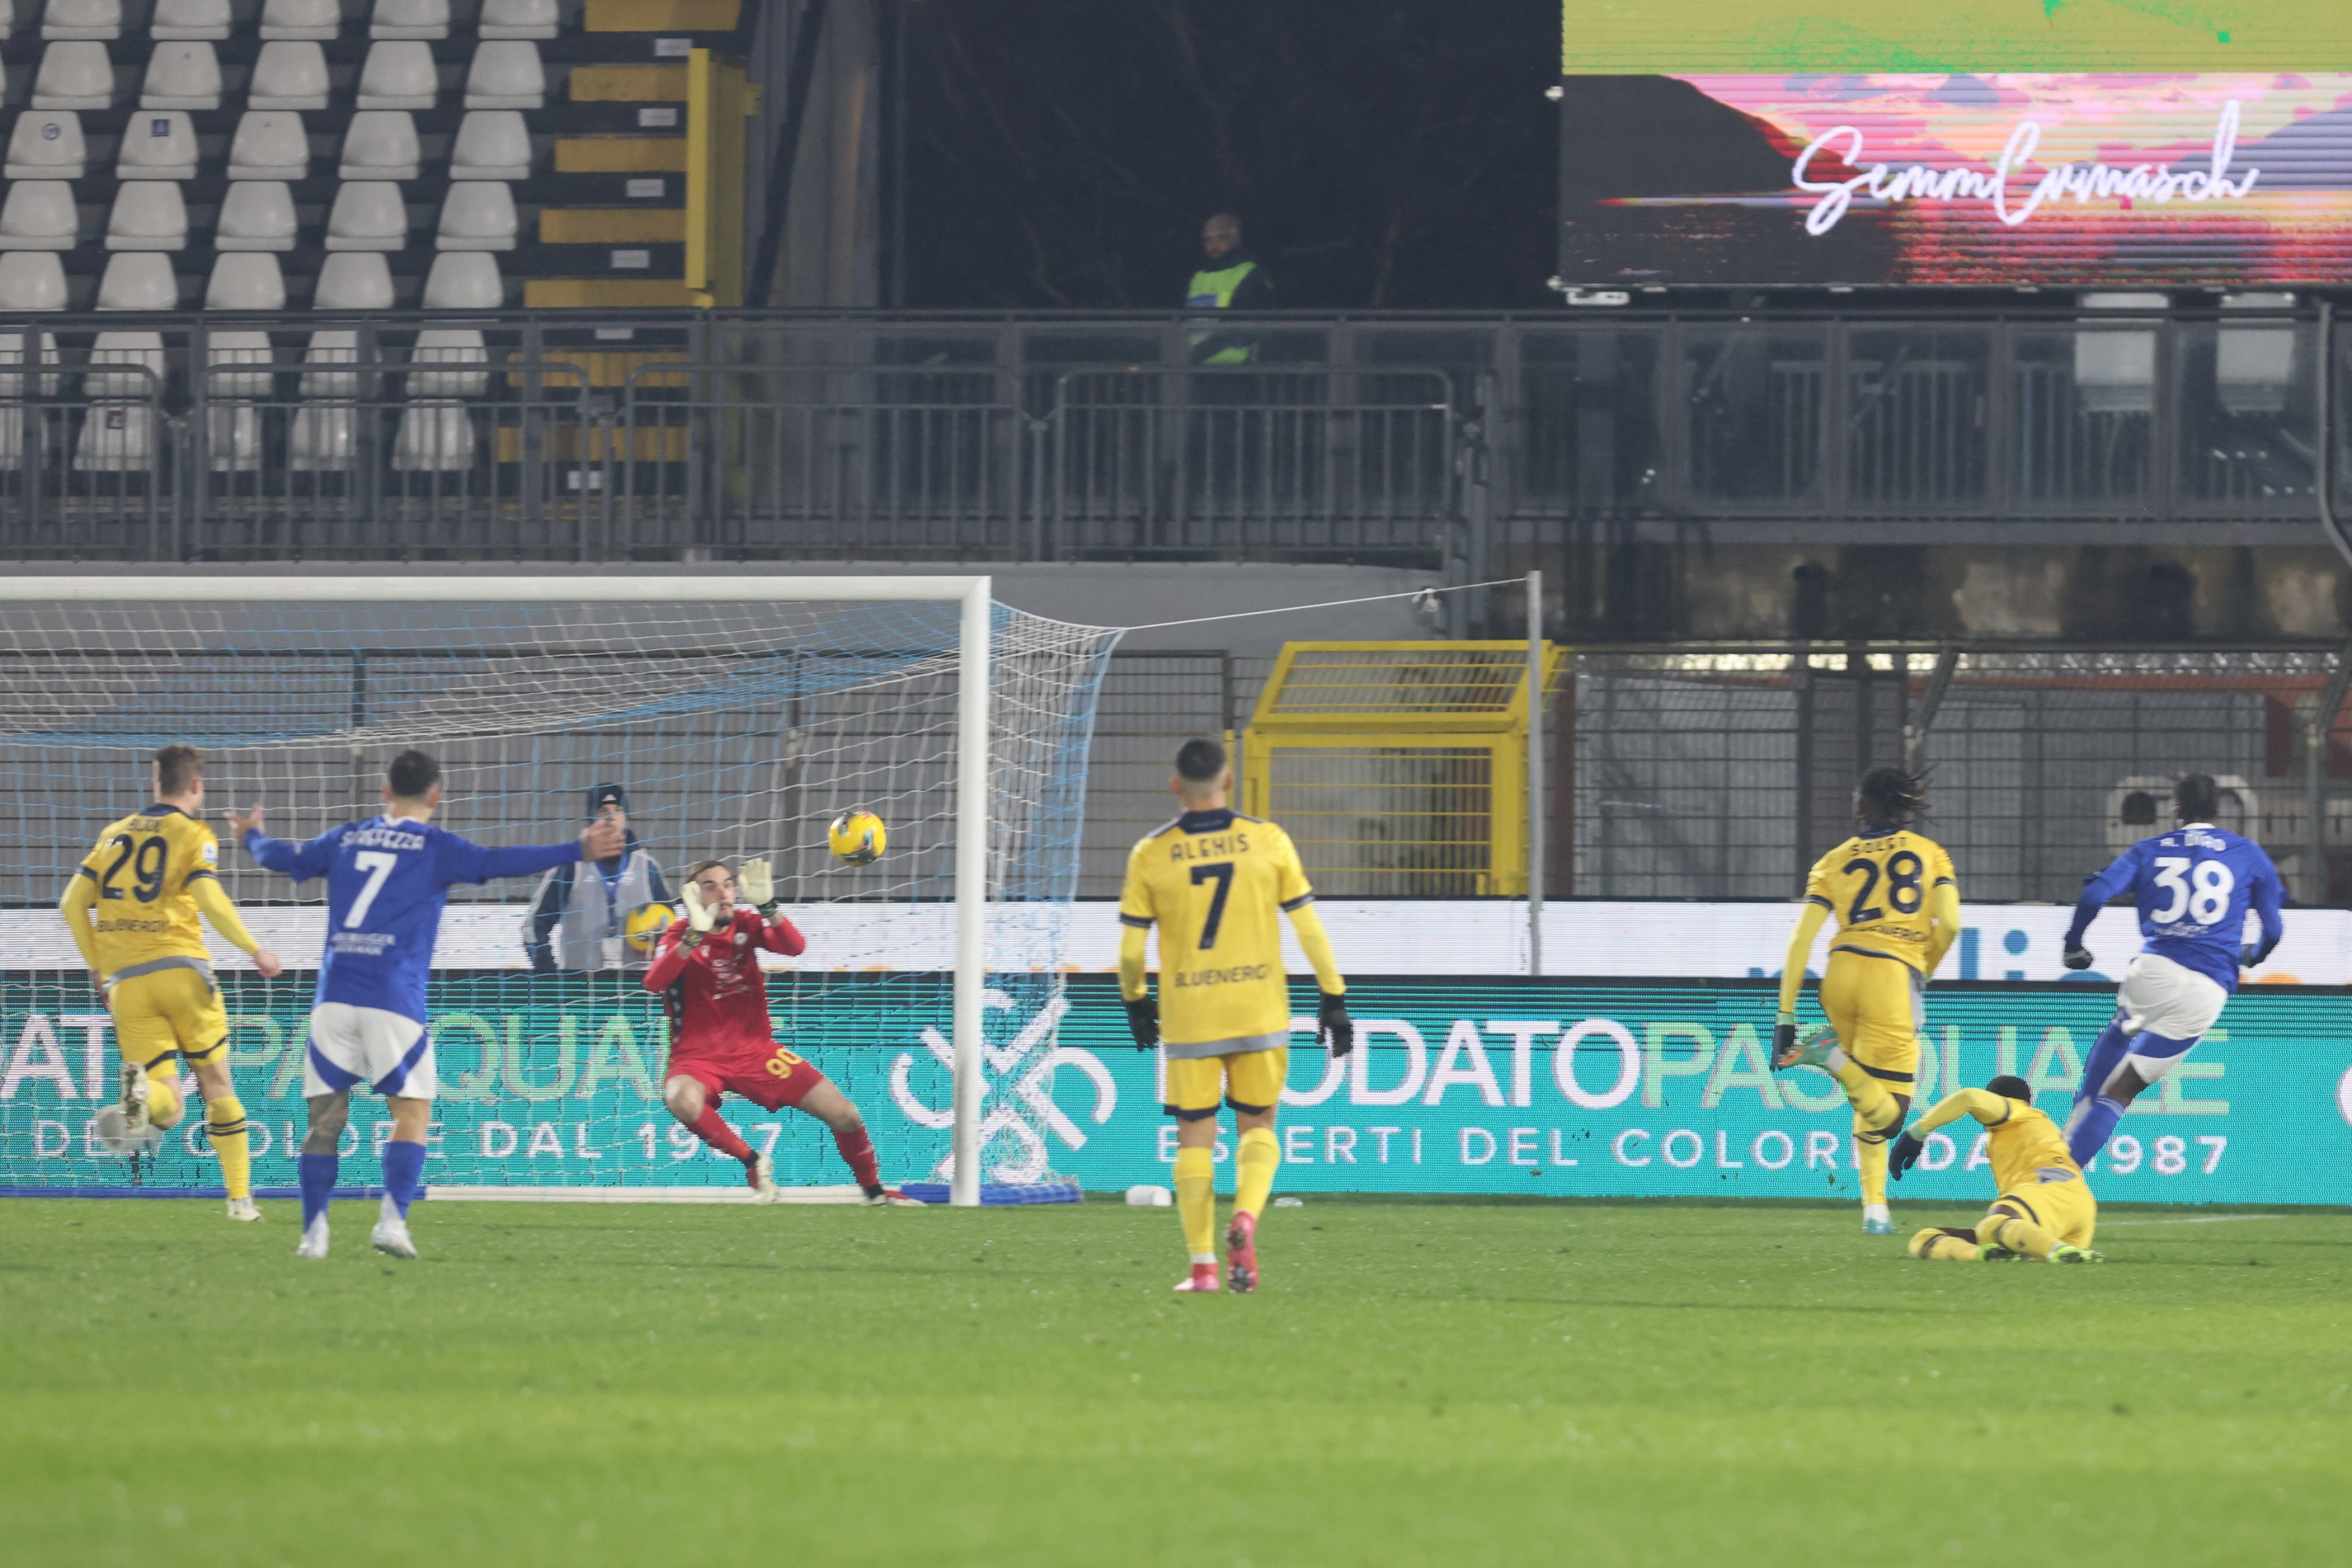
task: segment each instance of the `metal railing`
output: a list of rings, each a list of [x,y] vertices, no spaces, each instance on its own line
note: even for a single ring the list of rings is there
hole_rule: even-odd
[[[48,317],[0,321],[0,556],[108,558],[887,556],[992,560],[1242,557],[1377,560],[1478,573],[1503,542],[1681,536],[1695,526],[1719,539],[2072,540],[2282,542],[2309,539],[2329,444],[2339,507],[2352,504],[2352,330],[2326,355],[2310,310],[2184,310],[2138,317],[2049,310],[1964,315],[1280,318],[1251,321],[1255,363],[1196,367],[1184,317],[1011,318],[699,314],[335,318]]]

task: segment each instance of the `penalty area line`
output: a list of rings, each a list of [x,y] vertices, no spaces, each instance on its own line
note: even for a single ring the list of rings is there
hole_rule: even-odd
[[[429,1200],[577,1204],[671,1204],[760,1205],[761,1198],[748,1187],[680,1186],[594,1188],[589,1187],[469,1185],[433,1184],[428,1185],[425,1195]],[[785,1205],[850,1205],[863,1202],[862,1189],[850,1184],[835,1186],[782,1187],[772,1203]]]
[[[2166,1226],[2200,1225],[2259,1220],[2290,1219],[2302,1216],[2285,1214],[2251,1214],[2137,1220],[2127,1219],[2106,1221],[2100,1226],[2101,1230],[2135,1226]]]

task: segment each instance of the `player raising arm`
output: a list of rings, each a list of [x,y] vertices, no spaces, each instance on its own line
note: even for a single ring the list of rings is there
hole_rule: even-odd
[[[281,973],[280,961],[251,936],[217,878],[218,844],[200,817],[205,792],[202,752],[193,745],[173,744],[157,752],[151,775],[152,805],[108,826],[70,881],[59,903],[66,924],[113,1018],[121,1063],[120,1102],[99,1112],[100,1138],[119,1147],[134,1142],[149,1128],[171,1130],[184,1113],[170,1063],[175,1055],[189,1062],[205,1103],[207,1133],[220,1162],[230,1219],[253,1222],[263,1217],[251,1197],[247,1128],[229,1069],[226,1016],[197,921],[199,910],[221,936],[249,955],[265,979]]]
[[[1879,767],[1864,775],[1854,796],[1854,815],[1863,830],[1816,862],[1806,881],[1805,903],[1784,959],[1771,1067],[1813,1066],[1832,1074],[1852,1104],[1866,1234],[1892,1234],[1893,1224],[1886,1200],[1886,1142],[1895,1135],[1910,1105],[1918,1062],[1924,986],[1959,931],[1959,902],[1952,863],[1943,847],[1907,826],[1927,806],[1923,781],[1899,770]],[[1839,924],[1819,990],[1832,1033],[1801,1044],[1796,1039],[1795,1005],[1816,933],[1832,914]]]
[[[2163,1079],[2212,1026],[2239,984],[2241,968],[2260,965],[2282,937],[2283,885],[2271,860],[2258,844],[2210,826],[2218,805],[2218,785],[2210,775],[2189,773],[2176,782],[2174,831],[2139,842],[2087,882],[2067,933],[2063,961],[2069,969],[2088,969],[2094,956],[2081,944],[2089,926],[2110,900],[2127,892],[2135,895],[2145,946],[2125,969],[2116,1016],[2092,1047],[2066,1127],[2074,1161],[2086,1167],[2101,1150],[2131,1101],[2143,1090]],[[2244,945],[2244,922],[2250,906],[2259,919],[2260,945]]]
[[[1180,749],[1171,786],[1184,807],[1179,817],[1134,845],[1121,900],[1120,986],[1137,1047],[1160,1047],[1165,1057],[1167,1112],[1179,1120],[1174,1184],[1192,1267],[1178,1291],[1216,1291],[1213,1149],[1220,1097],[1235,1110],[1238,1136],[1234,1213],[1226,1235],[1232,1289],[1253,1291],[1259,1282],[1255,1235],[1282,1157],[1274,1129],[1286,1073],[1291,1016],[1279,919],[1286,911],[1321,987],[1318,1033],[1334,1058],[1347,1056],[1354,1038],[1338,969],[1296,848],[1279,826],[1234,813],[1227,805],[1232,778],[1223,747],[1214,741],[1196,738]],[[1160,996],[1148,994],[1144,939],[1159,924]]]
[[[305,1226],[297,1255],[323,1259],[330,1245],[328,1211],[339,1172],[339,1140],[348,1117],[350,1089],[364,1080],[386,1100],[394,1128],[382,1157],[384,1198],[371,1241],[379,1251],[404,1258],[417,1256],[405,1222],[410,1205],[422,1187],[427,1131],[437,1082],[426,1010],[428,977],[442,910],[449,886],[543,872],[556,866],[617,854],[625,833],[617,821],[600,821],[562,844],[501,848],[481,847],[430,824],[443,796],[440,767],[432,756],[412,749],[396,755],[388,769],[381,816],[335,827],[299,846],[265,837],[261,805],[228,817],[245,849],[262,866],[299,881],[327,878],[328,933],[315,992],[305,1073],[309,1129],[298,1161]]]
[[[2021,1077],[2002,1076],[1991,1079],[1984,1089],[1962,1089],[1943,1100],[1896,1140],[1890,1152],[1889,1172],[1897,1181],[1920,1158],[1926,1135],[1966,1115],[1984,1125],[1998,1196],[1975,1227],[1929,1227],[1916,1234],[1907,1247],[1911,1256],[1923,1259],[1983,1261],[2023,1257],[2065,1264],[2100,1262],[2103,1255],[2087,1249],[2095,1229],[2096,1205],[2079,1165],[2070,1157],[2057,1126],[2032,1104],[2032,1089]]]
[[[875,1149],[856,1106],[813,1064],[774,1040],[759,952],[798,957],[806,942],[775,901],[769,863],[762,858],[743,863],[740,883],[719,859],[701,862],[689,870],[683,891],[688,919],[666,929],[642,984],[663,996],[673,1021],[673,1044],[664,1088],[665,1103],[675,1117],[713,1148],[743,1163],[748,1184],[764,1203],[778,1199],[770,1157],[755,1153],[718,1111],[724,1093],[734,1092],[772,1112],[790,1106],[824,1122],[870,1205],[915,1202],[882,1185]]]

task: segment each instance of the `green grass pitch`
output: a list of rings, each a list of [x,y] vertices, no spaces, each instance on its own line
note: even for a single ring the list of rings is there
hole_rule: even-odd
[[[1913,1263],[1843,1207],[1309,1203],[1269,1214],[1263,1246],[1268,1289],[1255,1298],[1171,1296],[1182,1252],[1172,1214],[1104,1204],[1003,1212],[421,1205],[414,1219],[424,1259],[397,1265],[365,1247],[373,1205],[339,1205],[335,1257],[298,1262],[293,1205],[236,1227],[209,1202],[0,1203],[0,1325],[6,1344],[0,1513],[8,1562],[30,1564],[1069,1564],[1976,1563],[2158,1565],[2340,1562],[2352,1514],[2352,1218],[2110,1210],[2101,1268]],[[1914,1205],[1904,1226],[1964,1216]]]

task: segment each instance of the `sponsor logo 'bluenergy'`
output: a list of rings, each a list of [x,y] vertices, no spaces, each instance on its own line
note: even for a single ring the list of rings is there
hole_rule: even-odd
[[[1805,230],[1817,237],[1834,229],[1858,196],[1879,203],[1988,201],[2004,226],[2021,226],[2045,205],[2072,195],[2079,205],[2104,199],[2159,203],[2242,199],[2252,192],[2262,172],[2250,166],[2234,181],[2229,176],[2240,127],[2241,107],[2235,100],[2225,102],[2216,123],[2210,168],[2183,171],[2149,163],[2121,167],[2097,163],[2063,163],[2047,169],[2021,203],[2011,206],[2011,195],[2042,137],[2042,126],[2032,119],[2020,121],[1990,170],[1877,163],[1842,182],[1809,179],[1810,165],[1825,151],[1859,168],[1864,152],[1864,133],[1852,124],[1836,126],[1812,140],[1794,160],[1790,174],[1797,189],[1822,196],[1806,214]]]

